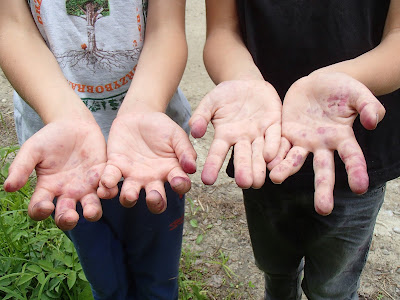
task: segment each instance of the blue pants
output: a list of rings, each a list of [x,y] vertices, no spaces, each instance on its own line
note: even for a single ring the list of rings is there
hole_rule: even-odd
[[[259,190],[243,190],[248,225],[257,266],[264,272],[266,285],[265,300],[301,300],[301,285],[308,299],[317,300],[353,300],[358,299],[359,278],[366,261],[372,237],[377,215],[384,199],[385,185],[373,188],[363,195],[357,195],[348,190],[334,190],[335,208],[330,216],[320,216],[314,211],[313,190],[301,191],[292,189],[283,185],[274,186],[270,185]],[[304,279],[300,276],[304,270]]]
[[[95,299],[123,300],[138,299],[162,299],[169,300],[178,298],[178,278],[184,216],[184,201],[166,184],[168,206],[165,212],[159,215],[152,214],[147,209],[144,192],[140,193],[140,198],[134,208],[125,208],[121,206],[117,197],[111,200],[102,200],[103,216],[98,222],[88,222],[83,218],[81,206],[79,208],[80,220],[74,229],[66,233],[74,244],[86,276],[91,285],[93,293]]]

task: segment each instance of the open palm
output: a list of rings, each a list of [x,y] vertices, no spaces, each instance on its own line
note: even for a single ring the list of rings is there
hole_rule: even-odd
[[[50,216],[54,209],[53,199],[57,197],[57,202],[55,214],[55,221],[58,227],[64,230],[70,230],[75,226],[79,218],[76,208],[76,204],[79,200],[82,204],[84,217],[91,221],[97,221],[102,215],[101,205],[96,193],[100,178],[106,163],[106,144],[100,129],[94,121],[69,120],[51,123],[43,128],[24,143],[9,169],[9,175],[4,185],[6,191],[13,192],[23,187],[33,170],[36,170],[37,183],[29,204],[28,213],[33,220],[42,220]]]
[[[202,173],[202,182],[211,185],[216,181],[218,173],[231,146],[234,146],[235,180],[240,188],[260,188],[265,181],[266,173],[266,163],[274,158],[278,149],[281,135],[281,111],[282,105],[276,90],[268,83],[261,80],[239,80],[223,82],[205,96],[194,113],[190,121],[192,136],[196,138],[202,137],[205,133],[209,122],[211,121],[215,130],[214,138],[209,151]]]
[[[164,183],[169,182],[173,190],[180,194],[186,193],[191,188],[191,181],[186,173],[194,173],[196,169],[196,154],[185,131],[163,113],[153,112],[145,113],[126,114],[119,116],[114,120],[109,136],[107,150],[107,165],[101,180],[101,185],[98,191],[98,195],[104,198],[110,198],[116,195],[118,182],[124,177],[120,198],[121,204],[127,207],[133,206],[138,199],[141,188],[145,189],[148,208],[154,213],[160,213],[165,210],[167,204]]]
[[[318,73],[305,77],[294,83],[285,96],[282,115],[282,137],[288,141],[282,143],[281,150],[285,155],[279,157],[268,166],[272,168],[270,175],[272,181],[278,183],[283,181],[289,176],[297,172],[302,166],[307,156],[311,151],[314,155],[313,163],[315,175],[315,208],[321,214],[329,214],[333,208],[333,191],[335,178],[334,165],[334,151],[337,150],[346,167],[349,185],[353,192],[361,194],[367,191],[369,183],[365,159],[361,149],[357,142],[352,127],[355,119],[359,113],[362,126],[370,130],[374,129],[384,116],[385,111],[382,105],[364,85],[346,74],[340,73]]]

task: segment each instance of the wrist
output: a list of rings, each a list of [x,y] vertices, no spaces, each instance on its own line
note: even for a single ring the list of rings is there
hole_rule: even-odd
[[[135,113],[145,113],[160,112],[164,113],[166,109],[167,105],[167,103],[163,103],[162,101],[154,102],[156,101],[148,101],[140,99],[129,99],[125,98],[118,112],[118,115],[130,114]]]
[[[46,124],[58,121],[74,119],[82,120],[92,122],[96,122],[92,114],[79,97],[74,94],[67,99],[60,99],[53,101],[51,105],[46,106],[46,108],[42,109],[38,108],[37,111],[40,116],[45,125]]]

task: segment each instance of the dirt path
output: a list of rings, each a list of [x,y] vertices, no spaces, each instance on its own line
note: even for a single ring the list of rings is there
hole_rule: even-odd
[[[206,156],[208,147],[212,139],[212,127],[203,139],[193,141],[198,155],[198,172],[192,176],[193,188],[188,194],[187,215],[185,226],[185,247],[198,254],[197,259],[193,260],[193,268],[200,271],[202,281],[206,283],[205,289],[209,290],[209,296],[218,299],[261,299],[263,294],[263,280],[261,272],[256,268],[250,244],[240,190],[235,185],[233,181],[222,171],[216,184],[211,187],[207,187],[202,184],[200,178],[200,172]],[[388,184],[385,202],[379,216],[370,253],[367,264],[362,276],[360,292],[367,299],[400,299],[400,178]],[[208,77],[202,62],[202,52],[205,36],[205,26],[204,5],[203,1],[187,1],[187,32],[189,47],[189,61],[181,85],[194,110],[203,96],[214,86]],[[12,115],[12,90],[4,76],[0,71],[0,147],[16,143]],[[229,273],[230,269],[234,274]]]

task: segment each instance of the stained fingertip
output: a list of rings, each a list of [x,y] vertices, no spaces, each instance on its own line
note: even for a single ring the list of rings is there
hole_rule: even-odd
[[[55,220],[56,224],[61,230],[66,231],[71,230],[75,227],[78,222],[79,218],[79,216],[77,212],[73,210],[68,210],[63,213],[59,215],[56,215]]]
[[[44,220],[50,216],[53,212],[55,208],[54,204],[52,202],[48,201],[42,201],[35,204],[31,207],[28,207],[28,214],[30,218],[36,221],[39,221]]]
[[[136,191],[129,190],[124,193],[120,195],[120,201],[121,205],[127,208],[130,208],[136,205],[139,195],[137,191]]]
[[[207,128],[207,121],[201,117],[195,117],[192,122],[191,125],[191,135],[195,138],[199,138],[203,137],[206,132]]]
[[[171,187],[176,193],[180,194],[184,194],[188,192],[190,190],[191,186],[191,181],[189,178],[181,177],[174,177],[171,181],[170,183]]]
[[[189,159],[185,156],[184,156],[181,161],[180,164],[184,172],[188,173],[189,174],[193,174],[195,173],[197,168],[196,163],[196,159]]]
[[[349,176],[348,180],[350,188],[353,192],[360,195],[366,193],[368,189],[369,183],[369,178],[367,172],[363,170],[357,170],[359,171],[352,172]]]
[[[154,190],[153,190],[146,194],[146,201],[148,208],[152,213],[157,214],[164,212],[167,206],[167,202],[166,201],[158,191]]]

